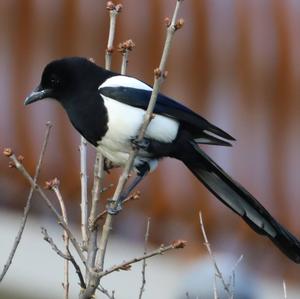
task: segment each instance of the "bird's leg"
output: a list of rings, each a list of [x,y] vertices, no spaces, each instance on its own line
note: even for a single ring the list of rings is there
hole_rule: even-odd
[[[108,209],[108,213],[114,215],[121,211],[122,209],[122,203],[129,195],[134,189],[143,179],[149,173],[150,169],[150,167],[148,163],[146,162],[141,165],[136,167],[138,171],[136,176],[132,182],[128,187],[127,189],[122,192],[117,201],[115,207],[109,207]]]
[[[116,165],[112,162],[106,158],[104,160],[104,171],[109,174],[110,174],[110,170],[116,168],[120,166]]]

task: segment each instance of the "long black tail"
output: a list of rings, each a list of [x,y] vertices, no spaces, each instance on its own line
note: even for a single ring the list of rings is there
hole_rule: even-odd
[[[190,143],[185,145],[185,154],[178,157],[209,190],[219,199],[232,210],[244,219],[252,229],[258,233],[266,236],[271,239],[274,244],[287,256],[295,262],[300,264],[300,241],[276,221],[269,213],[248,191],[235,181],[193,142],[188,142]]]

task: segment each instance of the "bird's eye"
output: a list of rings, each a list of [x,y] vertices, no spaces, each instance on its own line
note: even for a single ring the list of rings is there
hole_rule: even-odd
[[[55,75],[52,75],[50,78],[50,82],[52,87],[54,87],[58,86],[60,82],[59,78]]]

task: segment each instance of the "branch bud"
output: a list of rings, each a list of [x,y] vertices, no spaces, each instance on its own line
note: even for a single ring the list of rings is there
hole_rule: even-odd
[[[115,9],[115,5],[112,1],[108,1],[106,5],[106,9],[109,10],[114,10]]]
[[[16,168],[16,166],[14,162],[12,161],[11,160],[8,164],[8,167],[11,168]]]
[[[133,196],[132,199],[132,200],[136,200],[140,199],[141,193],[140,191],[136,191]]]
[[[114,48],[112,47],[110,47],[106,49],[107,53],[112,54],[114,52]]]
[[[24,160],[24,156],[23,155],[19,155],[17,158],[17,159],[21,164]]]
[[[3,155],[7,157],[9,157],[13,155],[13,152],[11,148],[5,148],[3,151]]]
[[[181,18],[176,22],[175,26],[175,30],[181,29],[183,27],[184,23],[184,19],[182,18]]]
[[[53,126],[51,122],[52,121],[47,121],[46,123],[46,127],[47,126],[51,128]]]
[[[166,27],[169,27],[171,25],[171,21],[169,17],[165,17],[164,21],[166,25]]]
[[[174,242],[173,240],[172,246],[176,249],[181,249],[185,247],[187,242],[188,241],[182,240],[175,240]]]
[[[160,69],[158,68],[157,67],[154,71],[154,74],[156,79],[160,78],[162,74]]]
[[[131,270],[132,266],[130,265],[125,265],[119,268],[119,269],[124,271],[128,271]]]
[[[123,5],[121,4],[117,4],[115,7],[116,12],[119,13],[122,11],[123,7]]]
[[[44,189],[51,190],[54,188],[57,188],[59,186],[60,182],[57,178],[55,178],[53,179],[45,182]]]
[[[128,51],[132,51],[135,46],[135,43],[130,39],[126,41],[119,44],[118,49],[118,51],[122,53],[126,53]]]

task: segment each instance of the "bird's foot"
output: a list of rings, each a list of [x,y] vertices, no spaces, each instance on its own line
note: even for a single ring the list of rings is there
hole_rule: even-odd
[[[147,151],[149,149],[150,145],[150,140],[146,138],[141,139],[143,140],[138,140],[137,136],[136,138],[131,139],[131,142],[134,149],[143,150]]]
[[[109,203],[107,207],[107,213],[111,215],[117,215],[122,209],[122,202],[120,201],[115,202],[117,203],[111,202]]]

